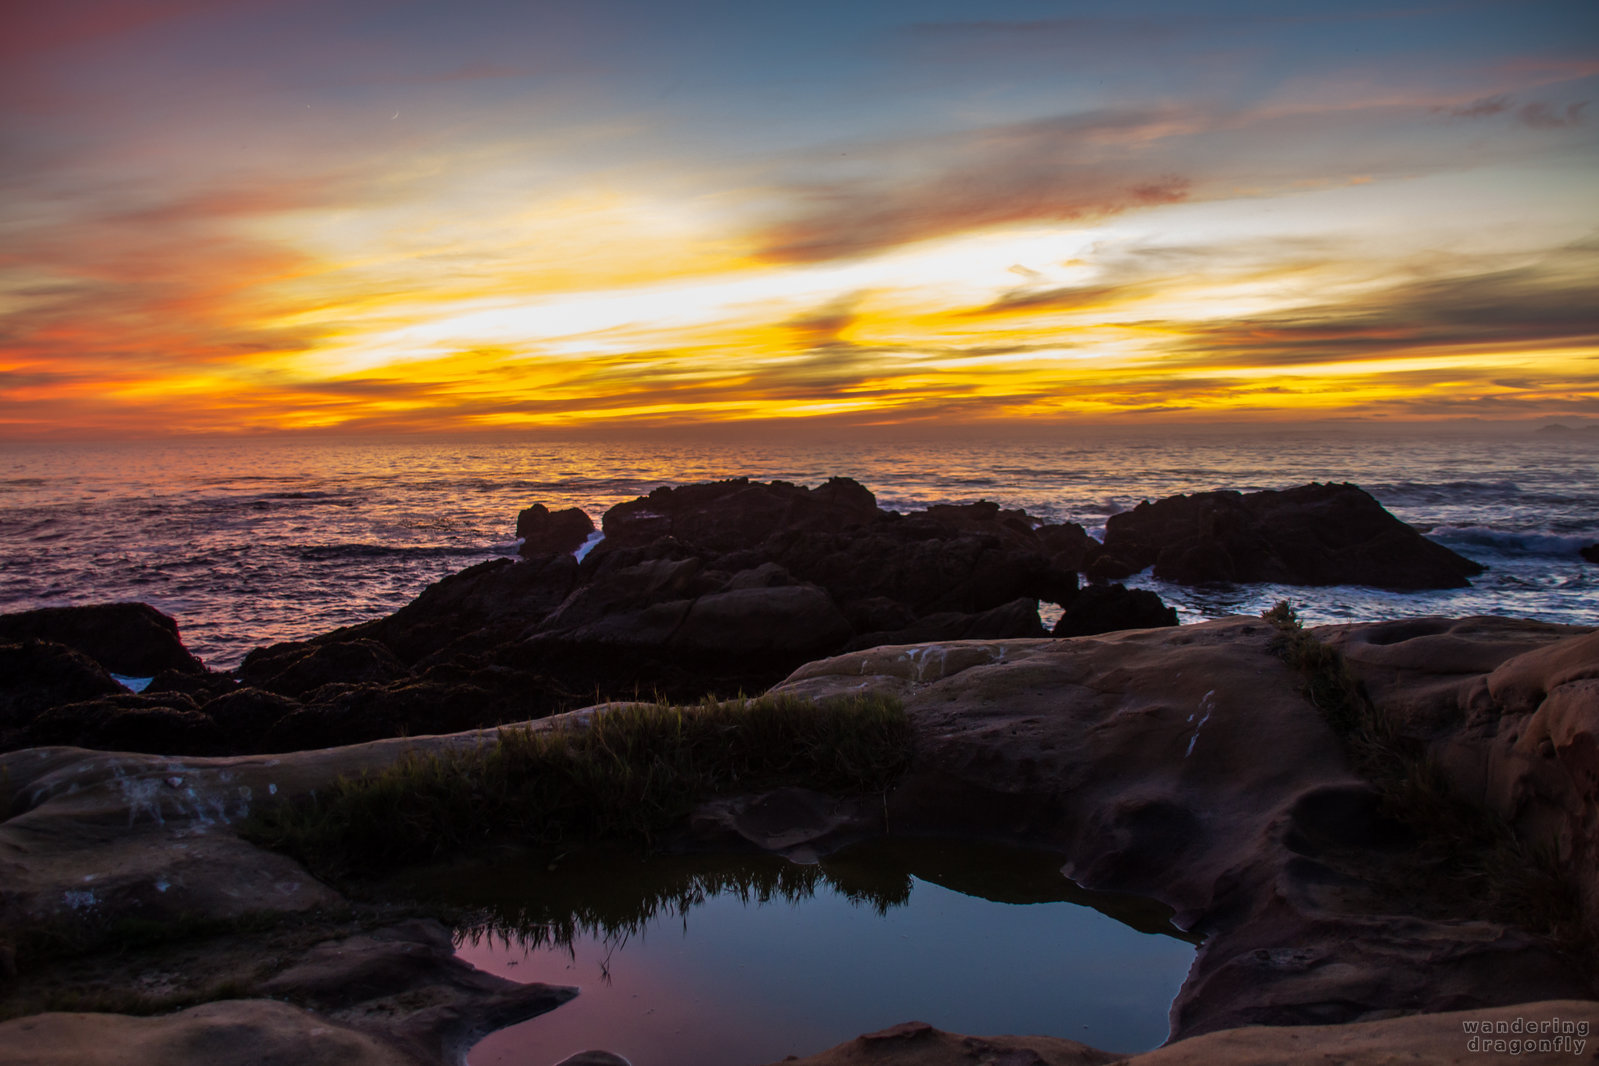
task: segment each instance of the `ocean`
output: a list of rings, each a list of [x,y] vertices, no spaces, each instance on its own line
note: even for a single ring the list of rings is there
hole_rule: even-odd
[[[1355,587],[1313,588],[1257,585],[1187,588],[1140,575],[1127,583],[1156,590],[1187,621],[1260,611],[1285,598],[1312,624],[1429,615],[1500,615],[1599,625],[1599,566],[1582,561],[1577,548],[1599,541],[1599,434],[1529,433],[1509,436],[1368,436],[1345,433],[1063,436],[1060,440],[919,440],[824,443],[748,443],[258,440],[0,445],[0,611],[127,600],[143,600],[176,617],[186,645],[215,669],[231,668],[253,647],[309,636],[392,612],[441,577],[493,556],[515,554],[515,515],[531,503],[581,507],[598,521],[604,509],[660,486],[741,476],[814,485],[833,475],[850,475],[875,492],[882,507],[904,511],[937,503],[991,500],[1050,521],[1077,521],[1099,536],[1109,515],[1169,494],[1227,488],[1252,491],[1327,480],[1358,483],[1404,521],[1489,568],[1469,589],[1402,593]]]

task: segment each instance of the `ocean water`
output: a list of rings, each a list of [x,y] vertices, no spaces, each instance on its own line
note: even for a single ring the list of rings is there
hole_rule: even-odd
[[[1364,487],[1397,516],[1490,569],[1468,589],[1404,594],[1356,587],[1300,588],[1250,585],[1188,589],[1141,575],[1129,583],[1157,590],[1185,621],[1260,611],[1286,597],[1313,623],[1428,615],[1490,614],[1599,625],[1599,567],[1581,560],[1578,547],[1599,541],[1599,442],[1592,435],[1528,434],[1521,436],[1366,437],[1344,434],[1069,437],[1020,441],[924,440],[823,443],[570,443],[490,441],[218,441],[122,444],[7,444],[0,451],[0,610],[140,599],[177,617],[186,645],[214,668],[231,668],[253,647],[308,636],[389,613],[439,578],[490,557],[515,553],[515,514],[532,503],[582,507],[598,520],[605,508],[664,485],[741,476],[816,484],[833,475],[852,476],[874,491],[885,509],[989,499],[1051,521],[1075,520],[1098,535],[1111,513],[1179,492],[1283,488],[1312,481],[1349,481]]]

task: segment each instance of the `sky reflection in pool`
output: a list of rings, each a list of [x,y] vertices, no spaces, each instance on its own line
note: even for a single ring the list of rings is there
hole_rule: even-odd
[[[537,863],[455,871],[455,898],[487,906],[502,934],[465,941],[458,954],[476,966],[512,979],[580,986],[582,994],[558,1010],[490,1035],[470,1053],[470,1066],[549,1066],[577,1051],[600,1047],[625,1056],[637,1066],[748,1066],[816,1052],[863,1033],[913,1019],[965,1034],[1029,1033],[1063,1036],[1115,1051],[1147,1050],[1167,1038],[1167,1011],[1192,961],[1193,945],[1169,934],[1161,914],[1135,901],[1086,893],[1058,874],[1059,858],[1042,853],[924,841],[883,843],[853,850],[818,867],[774,866],[771,860],[725,860],[706,881],[687,871],[706,857],[604,863],[550,875]],[[631,885],[652,902],[617,909],[610,904]],[[548,930],[570,923],[571,943],[549,943]],[[576,921],[560,899],[569,893],[583,894]],[[1147,931],[1142,932],[1095,907],[1112,909]]]

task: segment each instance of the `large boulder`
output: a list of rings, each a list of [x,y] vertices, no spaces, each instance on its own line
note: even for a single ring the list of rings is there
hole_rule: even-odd
[[[110,672],[131,677],[151,677],[166,669],[203,674],[205,667],[183,647],[175,620],[145,603],[127,602],[84,606],[46,608],[0,615],[0,643],[32,639],[52,641],[77,649],[94,659]]]
[[[1428,539],[1387,512],[1375,499],[1354,485],[1314,483],[1291,489],[1243,494],[1232,490],[1174,496],[1110,517],[1103,552],[1119,566],[1104,571],[1104,576],[1121,576],[1154,564],[1156,577],[1185,584],[1259,582],[1307,585],[1357,584],[1392,589],[1461,588],[1484,567]]]
[[[536,503],[519,513],[516,526],[516,536],[525,540],[518,552],[525,557],[576,552],[594,531],[594,523],[587,513],[578,508],[569,508],[553,512],[541,503]]]
[[[1093,584],[1084,588],[1065,610],[1051,632],[1054,637],[1084,636],[1127,629],[1138,629],[1174,626],[1179,623],[1176,611],[1162,602],[1157,594],[1147,590],[1130,590],[1120,584]]]
[[[834,478],[812,490],[780,480],[767,484],[743,479],[656,489],[645,497],[617,505],[605,513],[603,524],[607,549],[641,545],[669,536],[715,551],[730,551],[758,544],[784,529],[838,531],[873,521],[882,515],[871,492],[849,478]]]
[[[1585,560],[1591,563],[1599,564],[1599,542],[1595,544],[1584,546],[1579,549],[1580,556]]]

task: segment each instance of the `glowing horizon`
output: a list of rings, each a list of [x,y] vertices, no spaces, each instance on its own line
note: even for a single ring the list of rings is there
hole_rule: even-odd
[[[1599,97],[1599,13],[1580,3],[1462,4],[1406,13],[1363,4],[1285,16],[1241,2],[1203,15],[1155,2],[1104,12],[1070,3],[1040,22],[1028,5],[841,5],[727,17],[692,4],[568,8],[480,3],[462,15],[428,3],[303,5],[81,0],[4,14],[4,126],[12,162],[0,243],[0,439],[305,431],[386,433],[805,422],[864,426],[1050,423],[1519,420],[1599,417],[1599,149],[1590,99]]]

